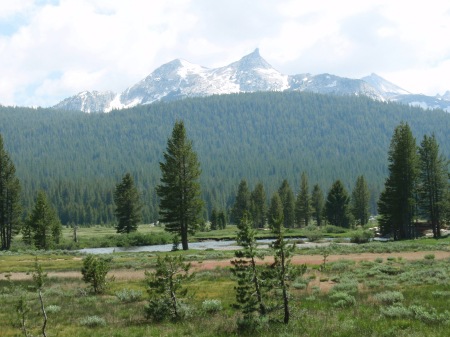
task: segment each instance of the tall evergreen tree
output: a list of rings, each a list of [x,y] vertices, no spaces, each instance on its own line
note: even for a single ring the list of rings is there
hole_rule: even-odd
[[[36,200],[35,205],[25,224],[23,239],[25,243],[32,244],[37,248],[46,250],[52,248],[55,244],[59,243],[62,231],[62,226],[54,208],[50,204],[44,191],[39,191]]]
[[[416,210],[417,184],[418,172],[416,140],[413,136],[408,124],[402,123],[395,128],[388,153],[389,169],[389,175],[385,183],[385,190],[381,193],[378,205],[378,210],[380,217],[380,230],[384,235],[391,234],[395,240],[410,239],[416,236],[413,222]]]
[[[116,226],[117,233],[129,233],[137,230],[139,224],[142,220],[142,205],[139,193],[134,183],[134,181],[130,173],[126,173],[123,177],[121,182],[117,185],[114,194],[114,200],[116,207],[115,212],[118,222]]]
[[[237,193],[234,204],[232,209],[231,218],[234,224],[238,224],[242,218],[245,212],[250,211],[250,193],[247,182],[244,178],[239,184]]]
[[[215,207],[213,207],[210,218],[210,229],[213,230],[217,230],[219,226],[218,225],[218,213]]]
[[[266,218],[267,207],[266,206],[266,196],[263,184],[260,181],[255,187],[255,188],[251,193],[251,207],[250,207],[253,220],[253,223],[256,228],[263,228],[265,224]]]
[[[280,197],[278,192],[275,192],[272,196],[269,209],[268,210],[267,219],[268,217],[268,223],[271,228],[272,228],[277,225],[278,220],[283,218],[284,217],[283,210],[283,205]]]
[[[20,218],[21,214],[20,193],[20,184],[15,175],[15,167],[6,150],[4,149],[2,136],[0,134],[0,250],[8,250],[10,249],[13,236],[17,234],[20,230]]]
[[[329,223],[335,226],[338,226],[348,228],[350,227],[351,219],[349,206],[350,200],[348,193],[340,180],[336,180],[333,184],[327,196],[325,207],[326,216]]]
[[[433,133],[431,137],[425,135],[419,148],[419,161],[420,169],[419,178],[418,197],[420,213],[432,224],[433,236],[438,239],[441,235],[441,223],[443,222],[446,205],[446,193],[448,189],[448,162],[446,158],[439,153],[439,146]]]
[[[285,179],[280,187],[278,191],[282,204],[283,208],[283,223],[286,228],[293,228],[295,221],[295,198],[292,190],[287,180]]]
[[[368,186],[363,175],[362,175],[357,178],[355,186],[352,192],[351,203],[351,210],[356,222],[362,226],[368,223],[370,214],[369,213],[369,207],[370,195]]]
[[[308,180],[307,176],[304,171],[301,176],[301,181],[300,190],[296,200],[295,208],[297,225],[300,227],[304,226],[308,226],[311,217],[312,211],[311,196],[310,198],[309,191]]]
[[[168,141],[167,146],[167,150],[164,154],[165,161],[160,163],[161,172],[162,174],[160,183],[157,187],[157,193],[160,198],[160,210],[161,222],[165,224],[165,230],[180,236],[183,250],[188,250],[188,233],[193,233],[199,223],[203,207],[203,202],[201,198],[201,194],[200,185],[198,181],[201,173],[200,164],[192,147],[192,141],[188,140],[183,121],[177,121],[174,126],[171,137]]]
[[[311,198],[312,212],[312,216],[316,222],[317,226],[321,226],[324,212],[325,202],[323,193],[319,185],[315,184],[313,187]]]

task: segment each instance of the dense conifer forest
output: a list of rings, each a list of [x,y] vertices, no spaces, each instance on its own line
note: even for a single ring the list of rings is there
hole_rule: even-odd
[[[152,222],[158,219],[158,202],[155,189],[160,177],[159,162],[163,160],[163,152],[175,120],[183,120],[189,137],[192,141],[202,169],[201,182],[203,197],[206,204],[205,219],[213,207],[229,210],[233,204],[239,182],[246,178],[251,189],[259,182],[263,183],[267,197],[278,189],[283,180],[287,179],[295,194],[299,192],[302,171],[307,173],[310,186],[318,184],[327,192],[334,180],[340,179],[348,189],[352,188],[358,176],[364,175],[372,195],[371,211],[376,212],[376,202],[387,174],[387,152],[394,128],[402,121],[407,122],[417,139],[434,133],[444,156],[450,157],[450,114],[439,110],[432,111],[391,103],[376,102],[365,97],[339,97],[306,93],[277,93],[273,92],[216,96],[141,106],[132,109],[116,111],[106,114],[89,114],[37,108],[0,107],[0,133],[15,165],[21,183],[24,211],[30,211],[38,190],[43,189],[56,208],[63,224],[96,224],[115,222],[113,195],[116,186],[127,171],[131,174],[142,196],[144,222]]]

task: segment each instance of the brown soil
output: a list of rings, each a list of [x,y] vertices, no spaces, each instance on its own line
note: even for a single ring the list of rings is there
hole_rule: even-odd
[[[331,255],[327,257],[327,262],[334,262],[340,260],[367,261],[373,261],[377,258],[387,259],[389,257],[401,258],[405,260],[419,260],[424,259],[425,255],[434,254],[435,259],[443,259],[450,258],[450,252],[438,251],[430,251],[426,252],[411,252],[389,253],[369,253],[338,255]],[[231,266],[230,260],[211,260],[192,262],[193,269],[196,271],[209,270]],[[112,275],[118,280],[144,279],[145,275],[145,270],[138,270],[126,269],[124,270],[113,270],[107,275]],[[323,262],[323,256],[319,255],[295,255],[292,260],[293,264],[319,265]],[[48,277],[65,278],[75,278],[80,279],[81,273],[77,271],[68,271],[66,272],[48,272]],[[28,273],[19,272],[11,274],[11,280],[20,280],[31,279],[32,275]],[[273,257],[267,257],[261,263],[273,264]],[[332,282],[320,282],[320,288],[327,288],[327,284],[332,285]],[[0,272],[0,279],[3,278]]]

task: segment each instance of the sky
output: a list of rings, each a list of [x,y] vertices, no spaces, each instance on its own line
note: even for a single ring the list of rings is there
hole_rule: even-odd
[[[56,104],[63,99],[86,90],[121,92],[145,77],[161,65],[178,58],[210,68],[228,65],[258,48],[262,57],[276,69],[286,75],[327,73],[350,78],[359,78],[375,73],[411,92],[430,95],[443,94],[450,89],[450,0],[407,0],[226,0],[0,0],[0,104],[7,105],[48,107]]]

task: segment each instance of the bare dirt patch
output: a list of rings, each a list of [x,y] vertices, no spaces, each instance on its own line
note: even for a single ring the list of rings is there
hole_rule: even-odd
[[[405,260],[419,260],[424,259],[425,255],[434,254],[436,260],[450,258],[450,252],[440,251],[428,251],[426,252],[410,252],[388,253],[365,253],[357,254],[335,255],[331,255],[327,257],[327,263],[341,260],[364,261],[373,261],[378,258],[387,259],[388,257],[401,258]],[[192,262],[193,271],[212,270],[216,268],[231,267],[231,260],[227,259],[225,260],[208,260]],[[107,275],[112,275],[118,280],[144,279],[145,275],[145,270],[124,269],[122,270],[113,270]],[[323,256],[319,255],[295,255],[292,259],[292,264],[320,265],[323,261]],[[68,271],[66,272],[48,272],[48,277],[55,278],[82,278],[81,271]],[[31,279],[32,275],[29,273],[18,272],[16,273],[11,273],[11,280],[24,280]],[[259,263],[273,264],[273,257],[269,256]],[[0,280],[4,277],[1,273]]]

